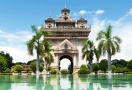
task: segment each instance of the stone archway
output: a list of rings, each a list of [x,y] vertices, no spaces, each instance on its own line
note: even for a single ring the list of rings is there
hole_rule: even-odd
[[[60,69],[60,64],[61,60],[63,60],[65,58],[70,59],[68,60],[72,63],[71,64],[70,74],[72,74],[73,70],[73,64],[74,66],[73,59],[70,55],[64,55],[60,57],[59,60],[58,65],[59,63],[58,67],[59,65],[59,71]]]
[[[78,62],[77,58],[78,52],[78,50],[76,46],[69,41],[69,40],[66,39],[60,43],[54,51],[54,53],[56,57],[58,62],[57,67],[58,65],[58,70],[59,68],[59,64],[61,59],[64,58],[68,58],[71,62],[73,65],[73,70],[70,72],[73,72],[76,68],[77,70]]]

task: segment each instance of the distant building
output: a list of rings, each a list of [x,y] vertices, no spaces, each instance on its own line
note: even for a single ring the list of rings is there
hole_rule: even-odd
[[[23,67],[25,71],[30,70],[30,65],[24,64],[22,64]]]

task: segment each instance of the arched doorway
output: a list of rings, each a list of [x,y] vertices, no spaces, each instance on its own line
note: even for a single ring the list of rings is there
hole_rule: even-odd
[[[60,64],[61,60],[67,59],[71,62],[70,65],[70,74],[74,73],[73,72],[73,60],[71,56],[67,55],[64,55],[60,57],[59,62],[59,71],[61,69]]]

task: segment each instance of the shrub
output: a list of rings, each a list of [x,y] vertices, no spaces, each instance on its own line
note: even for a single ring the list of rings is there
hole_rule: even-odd
[[[6,68],[5,73],[10,73],[10,69],[8,68]]]
[[[106,73],[108,66],[108,61],[106,59],[102,59],[99,64],[99,69],[103,71],[105,72],[103,73]]]
[[[124,69],[123,67],[123,72],[127,72],[132,71],[126,67]]]
[[[79,69],[78,74],[90,74],[90,70],[85,68],[80,68],[80,71]]]
[[[63,69],[62,71],[61,69],[61,74],[69,74],[69,71],[67,69]]]
[[[78,71],[80,70],[77,70],[72,73],[73,74],[78,74]]]
[[[42,72],[44,68],[41,64],[39,70],[41,72]]]
[[[112,72],[114,73],[115,69],[116,71],[116,66],[115,65],[111,65]]]
[[[93,63],[92,66],[92,68],[95,73],[96,75],[97,73],[97,72],[99,69],[99,65],[97,63]]]
[[[57,74],[57,70],[53,69],[50,71],[50,74]]]
[[[52,69],[52,67],[50,66],[48,66],[47,71],[51,71]]]
[[[127,72],[124,74],[132,74],[132,72]]]
[[[84,64],[82,64],[80,68],[88,69],[86,68],[88,67]]]
[[[60,74],[60,71],[59,70],[55,70],[58,72],[55,74]]]
[[[118,67],[116,70],[116,73],[122,73],[123,72],[122,68]]]
[[[23,71],[24,69],[22,65],[15,65],[15,71],[18,71],[16,72],[21,73],[22,69]]]

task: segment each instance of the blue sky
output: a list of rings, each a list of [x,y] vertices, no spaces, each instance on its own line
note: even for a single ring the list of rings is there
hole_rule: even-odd
[[[84,18],[88,20],[88,25],[91,25],[91,32],[89,36],[89,39],[95,41],[96,36],[98,31],[100,30],[104,30],[105,29],[107,25],[111,24],[113,27],[113,35],[117,35],[122,38],[123,41],[121,45],[121,52],[112,57],[113,60],[115,58],[120,59],[124,59],[128,61],[128,60],[132,59],[132,52],[131,54],[132,48],[131,49],[132,44],[131,40],[132,36],[132,32],[131,34],[132,28],[132,1],[130,0],[125,1],[123,0],[0,0],[0,50],[9,53],[14,58],[13,62],[26,62],[29,60],[31,60],[37,56],[32,57],[27,55],[26,43],[31,37],[33,33],[31,31],[31,25],[36,25],[38,28],[41,24],[45,25],[44,20],[48,18],[51,11],[52,17],[52,18],[56,20],[61,14],[61,10],[64,8],[65,4],[68,9],[70,9],[70,15],[75,19],[79,19],[81,14]],[[97,42],[94,43],[97,45]]]

